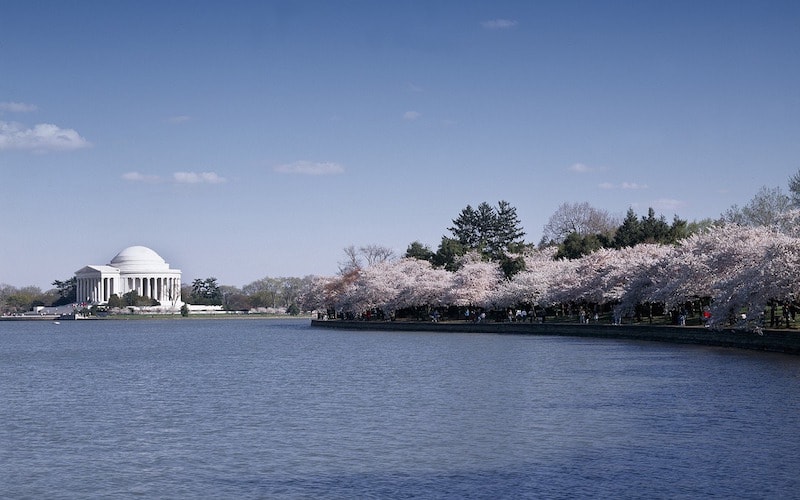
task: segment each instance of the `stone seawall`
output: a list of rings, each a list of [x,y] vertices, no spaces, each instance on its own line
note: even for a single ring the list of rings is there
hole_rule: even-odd
[[[563,323],[506,323],[428,322],[351,321],[333,320],[328,321],[312,320],[311,327],[356,330],[412,331],[460,332],[586,337],[653,341],[683,344],[690,344],[727,347],[785,353],[800,355],[800,332],[781,330],[764,330],[763,335],[751,332],[735,330],[714,330],[698,327],[590,324],[586,325]]]

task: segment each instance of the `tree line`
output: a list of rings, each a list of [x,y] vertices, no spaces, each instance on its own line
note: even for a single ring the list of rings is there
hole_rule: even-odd
[[[576,259],[602,248],[622,248],[644,243],[673,244],[700,229],[700,224],[692,223],[675,216],[672,223],[668,223],[663,215],[657,216],[652,208],[640,219],[631,207],[621,222],[606,212],[584,203],[575,204],[564,203],[553,214],[545,227],[543,238],[537,248],[554,247],[558,249],[553,258]],[[475,209],[468,205],[453,221],[453,225],[449,228],[450,236],[443,236],[438,248],[435,252],[417,240],[408,246],[405,256],[428,261],[435,266],[451,271],[457,270],[462,257],[471,251],[479,255],[483,260],[497,262],[508,279],[525,269],[525,261],[521,255],[537,247],[523,240],[525,233],[516,214],[516,209],[506,201],[500,201],[495,208],[484,201]]]
[[[514,207],[502,200],[495,208],[484,201],[475,209],[468,205],[455,219],[435,252],[418,241],[411,243],[402,259],[384,259],[367,266],[350,265],[341,269],[338,276],[318,279],[308,301],[310,306],[329,309],[332,314],[354,317],[374,313],[385,317],[440,308],[481,308],[493,310],[509,307],[610,308],[623,315],[643,307],[695,309],[701,304],[715,311],[715,320],[731,321],[741,311],[750,311],[753,322],[767,305],[792,313],[800,308],[800,256],[800,170],[789,179],[789,195],[778,188],[763,188],[743,207],[734,206],[715,219],[687,222],[676,215],[670,223],[651,208],[640,218],[631,208],[621,221],[587,204],[562,204],[544,227],[544,236],[537,246],[525,242]]]
[[[788,180],[788,194],[779,187],[770,188],[765,186],[744,206],[733,205],[717,218],[689,222],[675,215],[670,223],[650,207],[646,215],[638,216],[631,208],[621,220],[604,210],[593,207],[587,203],[562,203],[544,226],[542,239],[536,244],[524,242],[525,232],[514,207],[507,201],[499,201],[494,207],[485,201],[474,207],[467,205],[456,217],[435,251],[419,241],[410,243],[403,257],[428,262],[433,268],[455,273],[474,260],[492,263],[498,267],[504,279],[511,280],[516,275],[528,270],[532,253],[547,249],[553,260],[577,260],[602,250],[619,250],[644,244],[679,245],[691,236],[729,225],[745,227],[762,227],[789,235],[797,227],[791,215],[800,207],[800,169]],[[182,300],[195,304],[219,305],[228,310],[252,310],[285,309],[293,311],[307,310],[319,302],[319,278],[308,276],[303,278],[287,277],[264,277],[240,288],[219,284],[214,277],[196,280],[182,288]],[[34,286],[22,287],[0,284],[0,314],[21,313],[38,306],[56,306],[75,302],[76,280],[72,278],[52,281],[53,288],[46,291]],[[338,278],[351,281],[368,268],[398,259],[393,250],[379,245],[367,245],[360,247],[351,246],[344,249],[345,259],[340,263]],[[113,298],[113,306],[149,305],[149,300],[133,294]]]
[[[800,309],[800,210],[792,210],[783,215],[791,232],[782,232],[774,228],[741,226],[735,223],[712,227],[688,237],[675,245],[648,243],[617,249],[601,249],[576,259],[555,258],[556,247],[529,250],[524,253],[525,269],[510,278],[505,277],[498,263],[484,260],[477,252],[467,253],[455,272],[435,267],[428,261],[407,257],[383,262],[348,274],[318,279],[311,297],[315,308],[327,310],[329,315],[346,318],[425,319],[434,311],[449,319],[474,318],[478,311],[495,320],[508,320],[512,311],[525,311],[528,318],[543,318],[550,316],[596,317],[595,321],[653,321],[654,316],[667,316],[674,322],[692,317],[697,325],[701,320],[712,326],[733,325],[757,329],[766,326],[790,326]]]
[[[202,305],[217,305],[228,311],[250,311],[263,312],[284,311],[290,314],[300,314],[301,298],[311,286],[314,277],[308,276],[303,278],[293,277],[264,277],[240,288],[233,286],[221,285],[215,277],[196,279],[181,288],[182,300],[191,304]],[[55,280],[53,284],[54,288],[44,292],[37,286],[17,287],[0,283],[0,314],[21,314],[39,306],[51,307],[77,303],[75,277],[64,280]],[[155,306],[160,304],[151,298],[138,295],[134,290],[121,296],[115,294],[111,296],[105,308],[110,310],[132,307]]]

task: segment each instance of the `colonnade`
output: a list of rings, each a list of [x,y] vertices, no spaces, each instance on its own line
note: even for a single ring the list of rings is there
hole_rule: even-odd
[[[131,291],[136,291],[137,295],[152,298],[165,305],[180,299],[181,282],[180,277],[171,275],[161,276],[128,276],[124,277],[112,276],[104,276],[84,278],[77,278],[77,302],[106,303],[114,293],[120,297]]]

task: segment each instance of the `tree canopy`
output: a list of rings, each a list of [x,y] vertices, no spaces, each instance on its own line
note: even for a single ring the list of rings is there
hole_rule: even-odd
[[[515,244],[522,244],[525,233],[522,227],[515,208],[506,201],[500,201],[496,208],[483,201],[475,210],[469,205],[463,209],[457,218],[453,220],[453,226],[448,229],[466,251],[474,250],[493,258],[499,258],[506,254]]]
[[[600,235],[611,237],[619,224],[618,220],[606,211],[593,207],[587,202],[580,203],[562,203],[550,217],[543,230],[543,236],[541,241],[543,245],[562,243],[569,235],[574,234],[579,236]]]
[[[746,324],[756,327],[767,305],[776,302],[786,304],[797,303],[800,296],[800,282],[795,278],[800,272],[800,239],[769,228],[728,224],[689,236],[678,244],[645,243],[617,248],[603,248],[575,259],[553,260],[553,247],[525,252],[526,267],[511,278],[504,276],[499,263],[483,261],[476,252],[467,253],[460,269],[453,271],[435,268],[425,261],[409,258],[379,264],[349,275],[318,282],[309,293],[320,304],[356,315],[368,310],[380,309],[387,317],[404,308],[435,307],[478,307],[496,311],[511,307],[552,307],[560,304],[585,305],[602,305],[613,309],[618,316],[632,316],[642,304],[661,304],[664,308],[674,310],[690,303],[710,307],[711,324],[723,326],[741,322],[741,313],[746,313]]]
[[[460,258],[470,252],[475,252],[486,260],[493,260],[501,263],[504,271],[510,275],[524,267],[524,263],[513,255],[520,252],[525,244],[523,238],[525,234],[515,208],[509,202],[502,200],[494,207],[483,201],[476,209],[468,204],[453,221],[453,225],[448,229],[453,237],[443,236],[438,250],[428,260],[438,266],[453,271],[462,265]],[[410,248],[417,255],[425,255],[418,247]],[[409,256],[414,256],[407,252]]]
[[[748,226],[779,227],[782,215],[792,208],[792,199],[784,193],[780,187],[769,188],[764,185],[753,198],[743,207],[733,206],[722,215],[722,222],[733,223]]]
[[[190,298],[190,302],[193,304],[206,305],[222,305],[223,296],[216,278],[212,277],[204,279],[196,279],[192,282]]]

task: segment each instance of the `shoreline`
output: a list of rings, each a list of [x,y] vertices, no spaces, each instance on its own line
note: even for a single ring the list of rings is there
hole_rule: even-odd
[[[0,316],[0,321],[108,321],[141,320],[157,319],[170,320],[210,320],[239,319],[243,320],[268,319],[304,319],[309,320],[313,317],[307,314],[294,316],[273,314],[216,314],[194,313],[184,317],[177,313],[164,314],[160,313],[141,313],[139,314],[117,314],[105,316],[72,317],[66,317],[57,315],[27,316]]]
[[[800,355],[800,332],[792,330],[764,330],[763,335],[743,330],[724,329],[720,330],[689,326],[582,324],[566,323],[493,323],[391,321],[312,320],[310,326],[321,328],[359,330],[482,333],[582,337],[649,341],[734,348]]]

